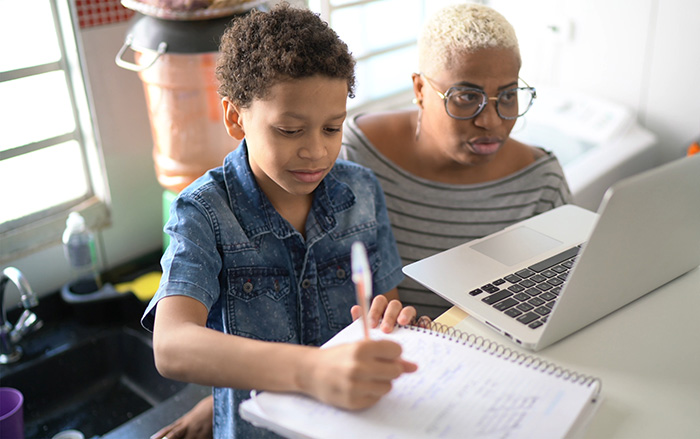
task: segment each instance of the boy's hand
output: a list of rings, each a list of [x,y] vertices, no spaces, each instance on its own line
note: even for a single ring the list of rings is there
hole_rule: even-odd
[[[163,428],[149,438],[151,439],[209,439],[213,438],[213,397],[210,395],[201,400],[191,409],[171,424]]]
[[[376,328],[381,323],[380,329],[386,333],[390,333],[396,324],[408,325],[415,321],[416,315],[416,311],[414,307],[410,306],[403,307],[399,300],[390,300],[384,295],[378,295],[373,299],[369,312],[369,322],[371,328]],[[361,316],[361,308],[356,305],[350,309],[354,321]]]
[[[311,365],[302,385],[310,395],[321,401],[344,409],[357,410],[372,406],[392,389],[392,381],[404,373],[417,371],[417,365],[401,358],[401,345],[388,340],[365,340],[360,342],[345,344],[325,349],[317,349],[311,358]]]

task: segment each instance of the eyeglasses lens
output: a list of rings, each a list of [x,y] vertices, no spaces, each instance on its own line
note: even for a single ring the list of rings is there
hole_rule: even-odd
[[[518,88],[516,89],[507,90],[499,94],[497,102],[498,111],[502,118],[512,119],[521,116],[530,108],[533,97],[532,91],[527,88]]]
[[[484,106],[487,98],[485,94],[481,92],[473,90],[454,90],[449,96],[447,103],[448,114],[455,118],[462,119],[468,119],[476,116]],[[498,96],[497,103],[497,110],[499,115],[505,119],[513,119],[525,114],[531,105],[533,98],[533,92],[527,88],[516,88],[501,92]]]
[[[479,92],[470,90],[458,90],[449,94],[449,98],[447,102],[447,111],[450,116],[460,119],[465,119],[473,117],[478,113],[483,106],[485,97],[485,95]]]

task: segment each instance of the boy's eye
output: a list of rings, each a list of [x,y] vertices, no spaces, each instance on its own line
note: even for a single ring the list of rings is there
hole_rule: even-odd
[[[341,128],[332,127],[328,127],[324,129],[327,133],[333,134],[337,133],[341,131]]]
[[[278,128],[278,131],[282,134],[288,136],[292,136],[297,134],[301,132],[301,130],[291,130],[282,128]]]

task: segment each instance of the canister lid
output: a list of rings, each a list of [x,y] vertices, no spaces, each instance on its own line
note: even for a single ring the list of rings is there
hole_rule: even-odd
[[[161,42],[167,43],[167,53],[197,53],[216,52],[219,48],[220,39],[226,28],[237,15],[229,16],[206,20],[180,21],[162,19],[137,13],[131,18],[132,23],[127,33],[127,37],[131,37],[132,48],[157,50]]]
[[[163,19],[174,20],[207,20],[220,17],[229,16],[242,13],[254,8],[265,4],[269,0],[121,0],[121,4],[127,8],[143,14]]]

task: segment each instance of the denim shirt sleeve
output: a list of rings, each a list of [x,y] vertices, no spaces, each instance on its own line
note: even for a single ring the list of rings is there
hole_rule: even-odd
[[[145,328],[152,331],[156,305],[158,301],[167,296],[184,295],[199,300],[209,311],[218,298],[220,289],[218,277],[221,268],[221,258],[217,250],[216,240],[206,206],[196,202],[194,198],[186,194],[182,194],[174,200],[170,210],[170,217],[164,229],[170,237],[170,243],[161,260],[163,272],[158,291],[149,304],[142,318],[142,323]]]

